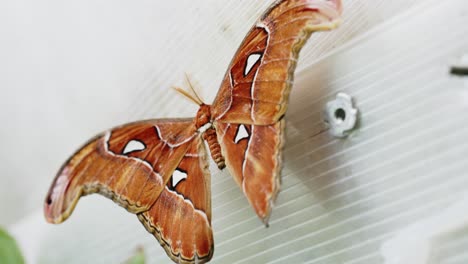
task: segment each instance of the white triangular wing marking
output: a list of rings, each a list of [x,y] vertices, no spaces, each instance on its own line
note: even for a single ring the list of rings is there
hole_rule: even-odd
[[[248,138],[249,136],[248,132],[247,131],[247,130],[244,125],[240,125],[239,127],[235,138],[235,142],[236,144],[241,140],[245,138]]]
[[[258,62],[261,56],[261,54],[254,54],[256,53],[249,55],[244,71],[244,76],[248,75],[248,74],[252,69],[254,65]]]
[[[173,174],[172,177],[172,185],[174,189],[178,183],[183,180],[187,178],[187,176],[188,176],[186,172],[181,171],[177,169],[176,169]]]
[[[126,154],[135,151],[140,151],[146,149],[146,147],[144,143],[140,141],[136,140],[132,140],[128,142],[123,151],[123,154]]]

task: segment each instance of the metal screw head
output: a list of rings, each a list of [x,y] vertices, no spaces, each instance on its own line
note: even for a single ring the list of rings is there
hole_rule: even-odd
[[[342,138],[347,136],[355,127],[357,122],[358,110],[354,108],[351,96],[344,93],[338,93],[335,99],[327,103],[324,115],[324,119],[330,126],[330,131],[332,135]]]

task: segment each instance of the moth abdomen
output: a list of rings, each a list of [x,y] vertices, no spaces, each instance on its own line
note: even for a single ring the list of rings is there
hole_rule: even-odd
[[[208,144],[208,148],[209,146],[210,153],[213,159],[217,165],[219,169],[224,169],[225,167],[225,161],[223,156],[221,152],[221,148],[217,138],[216,130],[213,128],[208,128],[203,135],[204,141],[205,139]]]

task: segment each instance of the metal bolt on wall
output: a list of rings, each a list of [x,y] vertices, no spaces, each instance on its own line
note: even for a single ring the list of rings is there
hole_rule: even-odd
[[[330,132],[333,136],[341,138],[348,136],[351,131],[355,128],[357,121],[358,115],[358,111],[353,104],[352,97],[344,93],[338,93],[335,99],[327,103],[325,108],[324,119],[330,126]]]

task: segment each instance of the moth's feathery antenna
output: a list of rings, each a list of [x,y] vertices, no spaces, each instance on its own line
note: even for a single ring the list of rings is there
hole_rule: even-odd
[[[194,87],[191,82],[188,74],[186,73],[185,72],[185,77],[188,84],[193,94],[198,99],[199,103],[200,101],[203,105],[203,101],[198,94],[194,88]]]
[[[203,103],[199,101],[198,102],[197,98],[196,98],[190,94],[190,93],[179,87],[172,86],[172,88],[181,94],[186,98],[190,100],[192,102],[198,105],[200,105]]]
[[[198,95],[189,79],[188,74],[185,74],[186,80],[189,85],[191,92],[187,91],[182,88],[174,86],[171,87],[188,99],[198,105],[200,105],[204,104],[203,102]]]

